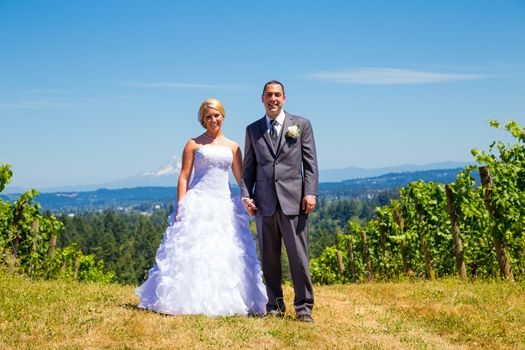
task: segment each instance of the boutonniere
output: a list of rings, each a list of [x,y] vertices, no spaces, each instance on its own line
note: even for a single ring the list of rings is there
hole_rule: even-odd
[[[294,139],[294,140],[298,138],[301,132],[299,126],[297,125],[293,125],[288,127],[285,133],[285,138],[290,139]]]

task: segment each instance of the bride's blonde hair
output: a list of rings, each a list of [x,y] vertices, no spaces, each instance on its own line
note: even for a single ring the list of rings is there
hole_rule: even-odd
[[[198,120],[203,127],[206,128],[206,125],[204,121],[204,115],[207,109],[209,108],[213,108],[219,111],[223,117],[224,119],[225,115],[226,117],[224,107],[221,102],[221,101],[215,98],[209,98],[202,102],[200,106],[198,116]]]

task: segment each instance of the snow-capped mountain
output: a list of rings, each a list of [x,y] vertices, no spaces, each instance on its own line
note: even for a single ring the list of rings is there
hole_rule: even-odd
[[[181,157],[173,156],[168,163],[153,171],[147,171],[137,175],[122,179],[98,184],[88,185],[68,186],[44,188],[38,188],[39,192],[65,192],[88,191],[92,191],[103,188],[108,189],[115,189],[141,187],[157,186],[168,187],[176,187],[182,163]],[[16,187],[10,188],[6,186],[5,193],[22,193],[30,188]]]
[[[178,177],[179,174],[181,169],[182,163],[180,157],[176,156],[174,156],[168,163],[157,170],[155,171],[142,173],[141,176],[146,177],[151,177],[158,178],[160,177],[176,175]]]
[[[177,186],[178,177],[180,173],[182,162],[181,158],[178,156],[173,156],[166,164],[153,171],[147,171],[131,177],[94,186],[96,188],[106,188],[110,189],[139,187],[150,186],[166,186],[173,187]]]

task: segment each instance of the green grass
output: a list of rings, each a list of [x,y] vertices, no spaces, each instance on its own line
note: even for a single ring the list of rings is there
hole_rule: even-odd
[[[518,284],[502,282],[464,282],[454,279],[425,282],[381,283],[358,285],[316,286],[316,306],[314,312],[316,323],[312,325],[296,322],[291,314],[284,319],[255,318],[247,317],[166,316],[136,308],[137,299],[133,294],[133,286],[91,284],[57,281],[32,281],[20,276],[10,276],[0,273],[0,349],[163,349],[184,348],[285,349],[289,348],[320,349],[525,349],[525,289]],[[285,297],[290,310],[294,291],[286,286]]]

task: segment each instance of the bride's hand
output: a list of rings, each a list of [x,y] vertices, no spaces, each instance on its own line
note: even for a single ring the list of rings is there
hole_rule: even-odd
[[[244,198],[242,201],[244,205],[246,212],[251,216],[255,216],[257,209],[257,208],[253,200],[248,198]]]

